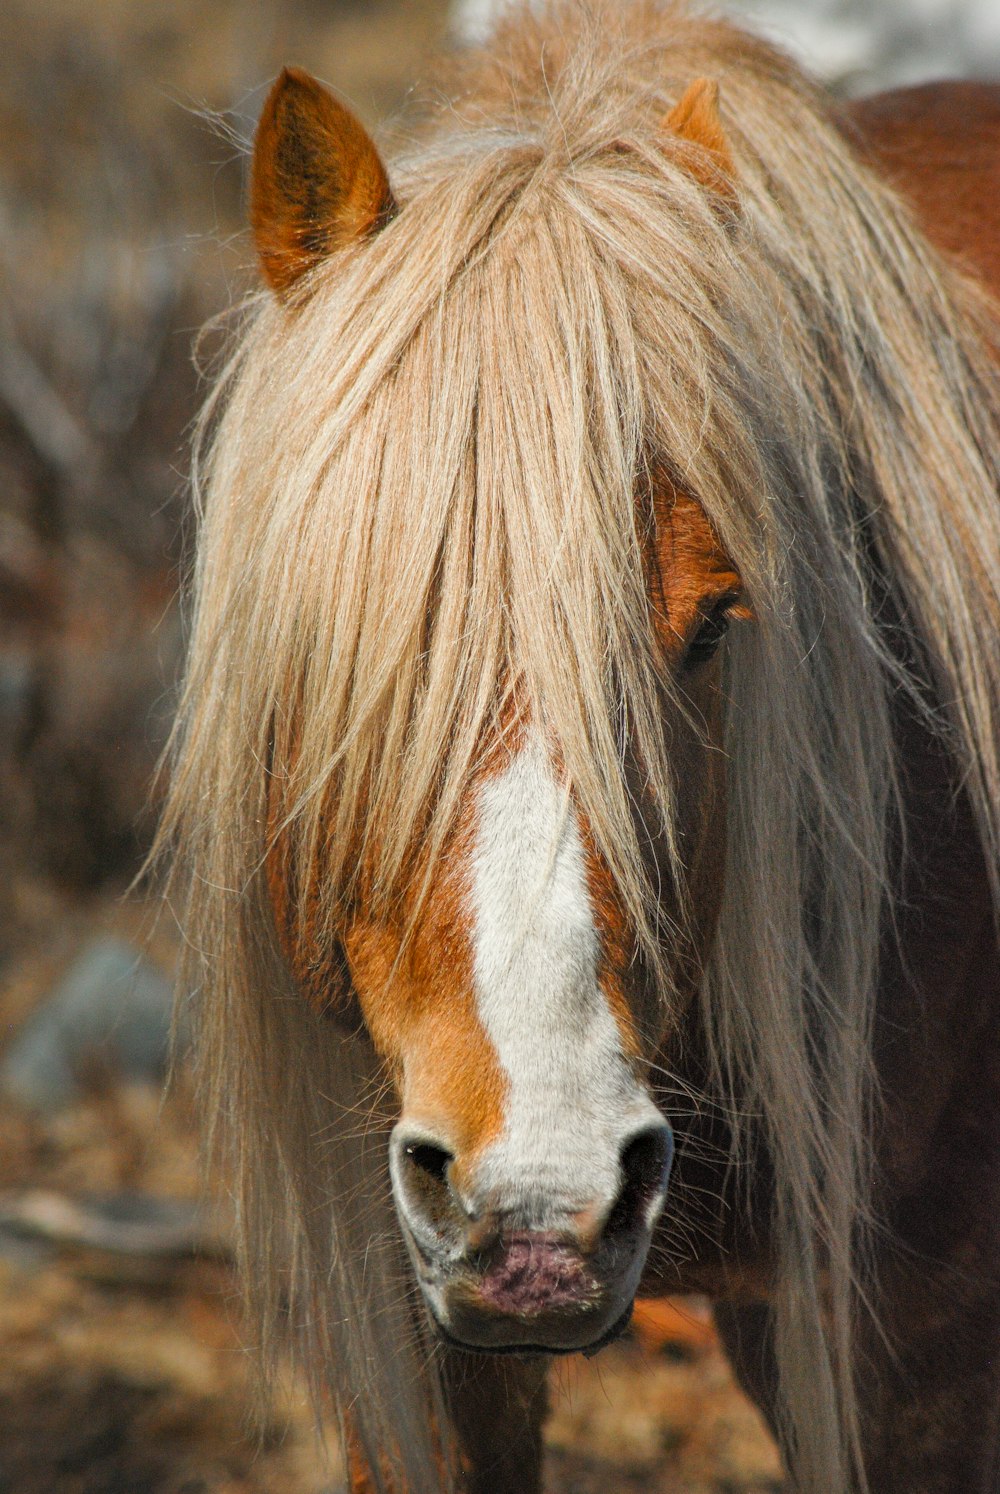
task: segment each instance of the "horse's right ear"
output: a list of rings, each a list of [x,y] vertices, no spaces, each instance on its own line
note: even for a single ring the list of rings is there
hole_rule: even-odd
[[[384,166],[374,143],[357,117],[309,74],[298,69],[286,68],[272,87],[263,107],[255,138],[251,174],[250,221],[264,277],[280,297],[290,292],[298,280],[330,253],[373,232],[393,215],[395,207]]]
[[[716,80],[700,77],[692,82],[676,105],[669,111],[663,122],[665,130],[687,145],[695,147],[686,164],[692,176],[721,199],[734,206],[738,199],[736,169],[718,110],[719,89]]]

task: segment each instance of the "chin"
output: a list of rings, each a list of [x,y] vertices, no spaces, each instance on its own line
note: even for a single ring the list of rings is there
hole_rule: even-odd
[[[594,1325],[578,1325],[560,1331],[532,1323],[508,1324],[506,1332],[482,1334],[479,1324],[470,1327],[467,1322],[448,1326],[432,1311],[431,1318],[438,1336],[451,1347],[478,1354],[530,1357],[537,1356],[562,1356],[579,1352],[589,1357],[623,1335],[631,1322],[634,1298],[610,1324],[594,1333]]]

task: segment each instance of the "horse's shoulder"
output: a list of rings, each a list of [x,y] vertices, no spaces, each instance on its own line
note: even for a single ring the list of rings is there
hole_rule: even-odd
[[[965,81],[943,81],[895,90],[852,102],[847,107],[848,117],[872,159],[915,208],[930,239],[942,249],[957,255],[1000,296],[1000,84]]]

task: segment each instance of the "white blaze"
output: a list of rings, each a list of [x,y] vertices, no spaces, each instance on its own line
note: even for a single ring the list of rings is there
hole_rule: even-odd
[[[473,864],[474,980],[479,1014],[509,1081],[504,1131],[484,1153],[477,1175],[475,1200],[502,1209],[528,1210],[536,1227],[565,1211],[612,1203],[621,1185],[619,1158],[622,1144],[638,1130],[661,1119],[624,1058],[618,1027],[598,982],[599,949],[576,813],[555,777],[540,734],[534,731],[503,773],[481,789]]]

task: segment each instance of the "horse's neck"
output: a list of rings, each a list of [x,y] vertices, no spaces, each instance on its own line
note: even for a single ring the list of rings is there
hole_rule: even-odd
[[[893,853],[894,894],[885,926],[876,1012],[875,1055],[885,1106],[886,1128],[880,1159],[890,1192],[908,1188],[925,1163],[932,1136],[992,1012],[1000,1009],[1000,966],[996,954],[996,925],[986,864],[969,796],[962,786],[960,770],[943,741],[909,710],[900,708],[896,723],[905,830]]]
[[[879,1209],[888,1218],[903,1199],[917,1191],[934,1196],[933,1170],[963,1127],[955,1121],[965,1091],[973,1108],[983,1099],[967,1081],[983,1043],[994,1043],[1000,992],[996,923],[986,866],[970,801],[954,757],[911,706],[897,709],[895,727],[901,778],[903,834],[894,837],[890,856],[893,891],[887,903],[876,999],[874,1053],[880,1093],[878,1154]],[[682,1120],[672,1193],[698,1249],[681,1273],[686,1290],[756,1295],[770,1270],[771,1169],[767,1154],[751,1134],[753,1190],[748,1199],[741,1190],[747,1162],[720,1189],[721,1163],[731,1143],[724,1101],[698,1106]],[[689,1009],[680,1076],[681,1093],[711,1092],[697,1005]],[[645,1290],[678,1290],[677,1280],[661,1281],[651,1266]],[[961,1156],[947,1155],[946,1170],[951,1176],[964,1165]],[[663,1102],[677,1109],[677,1091]]]
[[[1000,85],[965,82],[940,82],[885,93],[849,104],[847,114],[877,168],[909,200],[931,242],[958,259],[1000,297]]]
[[[896,1187],[907,1188],[926,1157],[938,1119],[967,1064],[970,1044],[982,1040],[983,1015],[1000,1000],[995,927],[986,869],[969,800],[961,785],[959,771],[942,744],[914,714],[899,711],[896,728],[904,791],[905,850],[898,856],[895,925],[885,933],[875,1050],[887,1102],[884,1160]],[[891,92],[853,103],[847,112],[876,166],[910,202],[930,240],[1000,296],[1000,85],[946,82]]]

